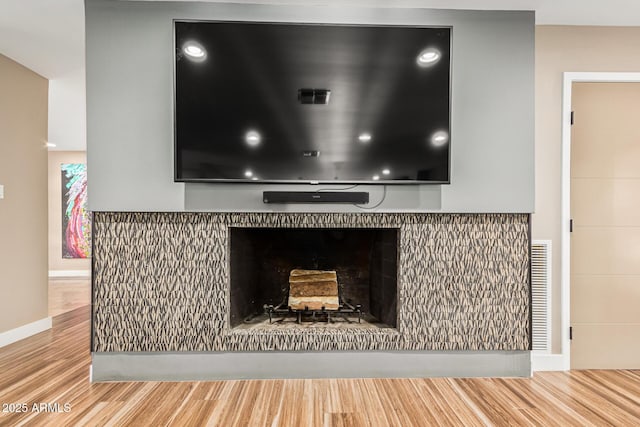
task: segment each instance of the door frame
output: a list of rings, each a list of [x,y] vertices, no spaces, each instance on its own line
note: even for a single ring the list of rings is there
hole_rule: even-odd
[[[577,82],[640,82],[640,72],[563,72],[563,81],[562,111],[561,170],[562,183],[561,194],[561,295],[561,348],[562,370],[570,370],[570,345],[569,330],[571,324],[570,320],[570,273],[571,269],[570,254],[570,221],[571,217],[570,194],[571,160],[571,139],[572,83]]]

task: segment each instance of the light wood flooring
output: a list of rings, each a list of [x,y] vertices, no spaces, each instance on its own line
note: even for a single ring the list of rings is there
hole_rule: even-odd
[[[640,371],[573,371],[565,373],[538,373],[531,379],[394,379],[274,380],[195,382],[171,383],[153,382],[89,384],[89,307],[85,306],[55,317],[53,329],[0,349],[0,402],[5,410],[16,410],[15,404],[26,404],[26,413],[0,413],[0,426],[36,425],[65,426],[70,425],[193,426],[208,425],[231,426],[410,426],[454,425],[459,426],[505,425],[580,426],[640,426]],[[34,411],[34,402],[40,410],[40,404],[50,404],[47,410],[54,410],[57,403],[61,412]],[[70,412],[64,412],[66,403]]]
[[[89,279],[83,278],[50,278],[48,288],[48,308],[49,316],[56,316],[65,312],[84,306],[91,304],[90,283]]]

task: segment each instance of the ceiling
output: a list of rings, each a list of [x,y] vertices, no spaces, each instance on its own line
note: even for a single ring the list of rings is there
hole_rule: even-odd
[[[7,56],[49,79],[53,79],[63,77],[70,72],[84,66],[84,0],[1,0],[0,5],[0,54]]]
[[[84,88],[84,0],[1,0],[0,5],[0,53],[11,58],[52,81],[50,88],[58,81],[75,88]],[[536,10],[536,25],[590,25],[613,26],[640,26],[640,1],[636,0],[436,0],[225,0],[203,0],[218,3],[227,3],[334,6],[401,8],[424,8],[502,10]],[[78,96],[68,95],[84,104],[84,92]],[[84,105],[78,105],[76,110],[84,109]],[[60,123],[60,129],[67,125]]]

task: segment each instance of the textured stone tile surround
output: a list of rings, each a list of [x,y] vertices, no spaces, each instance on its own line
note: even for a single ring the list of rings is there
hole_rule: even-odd
[[[372,214],[240,213],[124,213],[94,212],[93,351],[102,352],[232,351],[397,350],[528,350],[530,346],[529,223],[527,214]],[[229,227],[391,227],[399,229],[398,329],[343,329],[321,328],[274,331],[231,329],[228,323]]]

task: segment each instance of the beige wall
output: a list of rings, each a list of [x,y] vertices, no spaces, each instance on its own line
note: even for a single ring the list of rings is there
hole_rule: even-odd
[[[0,55],[0,184],[4,185],[4,198],[0,200],[0,333],[47,317],[47,151],[45,147],[47,132],[48,81],[42,77],[4,56]]]
[[[552,350],[558,353],[561,349],[560,309],[561,199],[561,112],[563,72],[640,72],[640,28],[622,27],[594,27],[538,26],[536,30],[536,125],[535,129],[536,153],[536,208],[532,220],[532,239],[551,239],[553,243],[553,290],[552,299],[554,320]]]
[[[90,259],[62,259],[62,217],[61,208],[62,201],[61,190],[61,170],[60,165],[63,163],[86,163],[86,152],[82,151],[50,151],[48,155],[49,228],[49,271],[56,271],[90,270],[91,264]]]

